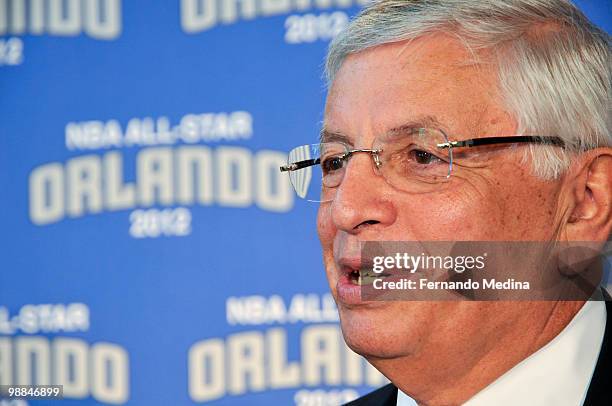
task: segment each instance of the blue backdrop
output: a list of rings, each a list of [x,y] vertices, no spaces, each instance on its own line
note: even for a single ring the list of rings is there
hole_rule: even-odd
[[[362,6],[362,0],[192,0],[155,2],[108,0],[0,0],[0,217],[2,245],[0,263],[0,383],[64,384],[65,401],[0,401],[0,406],[34,404],[119,404],[158,405],[210,403],[218,405],[337,405],[381,385],[384,379],[344,346],[337,325],[337,314],[327,288],[315,230],[316,205],[298,200],[278,168],[289,149],[299,143],[317,142],[325,94],[321,67],[328,42]],[[610,32],[610,0],[582,0],[578,3],[593,20]]]

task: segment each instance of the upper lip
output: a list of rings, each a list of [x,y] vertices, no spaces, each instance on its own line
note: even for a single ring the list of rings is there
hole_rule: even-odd
[[[361,258],[355,257],[352,258],[348,257],[343,257],[339,259],[338,264],[341,268],[347,268],[353,270],[358,270],[362,267],[362,263]]]
[[[344,273],[350,273],[356,271],[371,269],[373,265],[372,261],[365,258],[353,257],[341,257],[337,262],[340,270]]]

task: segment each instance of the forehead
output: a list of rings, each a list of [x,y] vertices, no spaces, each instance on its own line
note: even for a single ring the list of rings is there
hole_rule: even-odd
[[[341,132],[354,137],[380,133],[424,117],[434,118],[448,133],[479,133],[486,124],[508,118],[503,107],[499,95],[495,65],[488,62],[488,55],[478,55],[478,59],[455,38],[440,34],[408,41],[380,46],[348,56],[337,73],[327,97],[324,126],[327,131]]]

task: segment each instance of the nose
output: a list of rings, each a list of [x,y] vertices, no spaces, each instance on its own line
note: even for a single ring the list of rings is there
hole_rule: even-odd
[[[335,196],[329,207],[331,211],[331,218],[336,228],[352,234],[358,234],[368,230],[380,229],[393,223],[397,215],[395,207],[390,199],[389,186],[383,178],[376,173],[372,154],[365,153],[356,153],[348,163],[342,181],[337,188]]]

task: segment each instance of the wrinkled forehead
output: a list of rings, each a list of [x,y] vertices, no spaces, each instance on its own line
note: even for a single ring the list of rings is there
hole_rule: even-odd
[[[421,117],[414,117],[410,120],[403,123],[397,126],[386,128],[384,131],[376,133],[376,137],[381,141],[386,142],[393,142],[400,137],[405,138],[408,136],[418,136],[417,131],[424,128],[440,129],[445,132],[444,125],[437,117],[431,116],[423,116]],[[319,138],[319,143],[336,142],[340,142],[350,146],[355,146],[356,138],[340,131],[329,130],[325,125],[321,130]]]
[[[492,130],[489,125],[508,120],[509,116],[502,105],[497,78],[497,68],[486,55],[475,55],[455,38],[439,34],[408,41],[384,45],[350,55],[345,59],[328,92],[322,135],[341,134],[350,138],[353,144],[367,143],[367,139],[413,123],[421,123],[425,126],[439,128],[448,133],[478,135]]]

